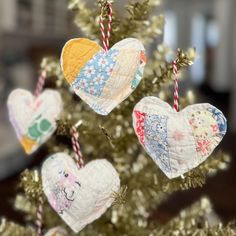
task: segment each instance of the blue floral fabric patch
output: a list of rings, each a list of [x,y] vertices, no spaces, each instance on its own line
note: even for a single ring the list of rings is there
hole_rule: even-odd
[[[74,89],[80,89],[89,94],[98,97],[100,97],[102,93],[105,86],[107,80],[109,79],[115,65],[118,53],[118,49],[110,49],[107,54],[104,50],[102,50],[95,55],[82,69],[79,74],[76,78],[72,85]]]
[[[101,106],[95,103],[94,103],[90,105],[91,108],[99,114],[104,115],[108,115],[108,112]]]
[[[160,168],[166,172],[171,172],[171,167],[170,165],[169,154],[167,136],[167,125],[168,117],[163,115],[162,116],[156,115],[149,115],[145,117],[144,125],[145,139],[146,148],[149,155],[153,157],[160,167]]]
[[[227,121],[223,114],[222,113],[222,112],[215,108],[212,108],[208,109],[212,114],[213,117],[217,122],[219,129],[219,133],[222,138],[226,133],[227,129]]]
[[[136,89],[139,84],[141,80],[143,75],[143,71],[144,69],[143,68],[139,68],[136,73],[135,77],[132,81],[131,83],[131,87],[134,91]]]

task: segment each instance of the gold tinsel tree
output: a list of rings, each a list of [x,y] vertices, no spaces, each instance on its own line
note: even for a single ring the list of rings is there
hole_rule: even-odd
[[[200,199],[197,203],[184,210],[177,216],[164,226],[151,218],[153,211],[174,192],[204,186],[207,177],[213,175],[218,171],[227,168],[230,158],[222,152],[215,153],[205,161],[202,165],[186,174],[182,177],[170,180],[164,175],[142,149],[134,133],[131,120],[131,115],[134,105],[143,97],[150,95],[158,96],[167,101],[172,102],[172,88],[167,88],[173,85],[172,70],[172,64],[166,60],[166,55],[171,53],[176,61],[179,70],[189,66],[193,63],[195,56],[195,49],[190,49],[185,52],[181,50],[174,52],[162,44],[158,44],[162,38],[164,19],[162,15],[154,15],[159,5],[159,0],[144,0],[127,2],[125,15],[121,16],[115,11],[113,18],[111,44],[127,37],[135,37],[141,40],[152,52],[149,56],[149,61],[145,71],[144,78],[135,92],[107,117],[98,116],[83,102],[71,92],[63,77],[58,58],[44,58],[41,69],[46,69],[49,75],[56,79],[55,85],[62,95],[65,105],[63,118],[57,122],[58,126],[56,133],[49,143],[47,149],[49,154],[61,151],[71,152],[71,147],[69,131],[71,125],[81,120],[81,124],[78,128],[82,149],[87,162],[94,159],[107,158],[115,167],[120,174],[122,186],[120,192],[114,194],[115,204],[98,220],[88,226],[77,235],[86,236],[100,235],[105,236],[137,236],[200,235],[235,235],[235,223],[230,223],[224,227],[218,219],[215,223],[209,222],[210,213],[214,214],[210,203],[207,198]],[[21,174],[20,186],[24,191],[15,198],[15,208],[25,213],[28,224],[24,227],[3,219],[0,228],[0,235],[37,235],[33,225],[38,198],[43,195],[40,177],[40,171],[34,170],[27,170]],[[84,36],[97,41],[100,39],[99,22],[100,7],[106,4],[105,0],[94,2],[94,7],[88,7],[85,0],[69,0],[69,7],[75,14],[75,23],[82,32]],[[51,208],[45,198],[44,211],[44,226],[46,230],[59,225],[68,229],[69,235],[74,235]],[[194,97],[192,93],[188,92],[179,99],[182,108],[194,102]]]

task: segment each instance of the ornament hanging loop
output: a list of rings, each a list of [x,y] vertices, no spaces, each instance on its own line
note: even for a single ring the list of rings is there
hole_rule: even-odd
[[[174,62],[173,60],[172,66],[173,66],[174,82],[174,103],[173,108],[177,113],[179,110],[179,93],[178,78],[178,69],[176,59]]]
[[[42,233],[43,225],[43,211],[44,201],[43,196],[40,196],[39,201],[39,202],[36,213],[36,218],[37,216],[36,220],[37,232],[37,236],[43,236],[43,231]]]
[[[84,161],[83,156],[82,154],[80,145],[78,140],[79,136],[79,134],[77,130],[77,127],[73,125],[71,128],[70,132],[71,136],[71,140],[74,153],[74,157],[76,162],[79,169],[83,167],[84,167]]]
[[[47,74],[45,70],[43,70],[40,75],[38,79],[38,80],[34,94],[35,97],[38,97],[42,91],[45,84],[45,79],[46,81]]]
[[[107,53],[109,49],[109,42],[111,35],[112,16],[113,15],[112,4],[109,2],[104,2],[106,3],[101,3],[102,7],[101,6],[100,23],[100,29],[102,37],[103,47],[105,52]],[[107,26],[107,32],[105,32],[104,21],[104,14],[107,10],[108,11],[107,15],[108,19]]]

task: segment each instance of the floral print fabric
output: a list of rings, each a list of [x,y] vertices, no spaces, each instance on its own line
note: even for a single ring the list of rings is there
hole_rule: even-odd
[[[118,42],[106,53],[96,42],[83,38],[69,40],[62,49],[61,64],[64,76],[68,83],[72,86],[72,90],[97,113],[101,115],[107,115],[133,92],[139,84],[142,79],[147,60],[143,44],[138,39],[132,38],[127,38]]]
[[[76,78],[72,85],[75,89],[80,89],[94,96],[99,97],[100,97],[106,84],[106,82],[110,77],[114,67],[118,53],[118,49],[112,49],[107,53],[103,50],[102,50],[91,59],[80,72],[80,73]]]
[[[210,104],[198,104],[189,106],[179,112],[177,112],[165,102],[155,97],[144,97],[135,107],[133,113],[133,124],[135,132],[140,142],[146,151],[160,168],[167,176],[169,178],[176,178],[195,168],[208,158],[223,138],[226,133],[227,127],[227,122],[222,112]]]
[[[169,157],[169,153],[167,137],[167,125],[168,117],[166,116],[150,115],[146,117],[145,121],[144,130],[145,130],[146,144],[147,152],[155,158],[156,162],[158,162],[161,167],[161,169],[163,169],[168,172],[172,171],[171,170]]]

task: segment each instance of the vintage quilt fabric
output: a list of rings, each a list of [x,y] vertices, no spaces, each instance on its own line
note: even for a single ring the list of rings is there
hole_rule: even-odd
[[[61,59],[61,64],[64,75],[67,81],[72,87],[75,93],[83,100],[97,113],[101,115],[107,115],[118,105],[132,93],[141,81],[146,63],[145,49],[139,40],[132,38],[125,39],[115,44],[107,53],[95,42],[85,38],[79,38],[68,41],[63,48]]]
[[[167,103],[155,97],[144,97],[135,107],[133,113],[133,126],[141,144],[147,152],[168,178],[175,178],[180,176],[196,167],[208,158],[215,148],[221,141],[226,133],[227,127],[227,121],[221,111],[209,104],[199,104],[191,105],[179,112],[177,112]]]
[[[92,161],[80,169],[77,166],[73,159],[65,153],[57,153],[48,158],[44,163],[42,167],[42,180],[44,193],[47,197],[49,202],[53,208],[66,223],[70,226],[73,231],[78,232],[80,231],[88,224],[99,218],[110,207],[114,200],[113,193],[119,191],[120,187],[120,181],[118,173],[110,163],[106,160],[98,160]]]
[[[58,120],[63,110],[63,103],[59,92],[52,90],[46,90],[39,95],[38,97],[34,97],[29,91],[21,89],[17,89],[12,91],[8,98],[8,103],[7,101],[10,122],[11,122],[14,128],[18,138],[27,154],[30,154],[37,150],[37,149],[49,139],[56,129],[56,120]]]

